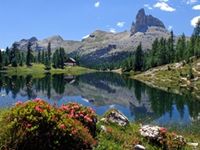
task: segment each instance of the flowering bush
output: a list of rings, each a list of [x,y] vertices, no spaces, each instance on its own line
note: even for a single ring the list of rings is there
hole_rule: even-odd
[[[69,117],[75,119],[76,119],[81,122],[84,126],[88,128],[94,137],[96,130],[96,126],[97,118],[96,114],[92,108],[82,106],[82,105],[75,103],[67,103],[69,104],[62,105],[60,108],[61,112],[68,118]]]
[[[40,99],[36,99],[32,101],[28,101],[24,103],[20,102],[16,103],[16,105],[3,115],[0,120],[0,124],[3,126],[0,130],[0,149],[44,149],[91,149],[94,144],[95,146],[95,141],[91,135],[89,131],[79,120],[72,117],[66,117],[70,115],[64,112],[60,111],[61,109],[56,108],[50,105],[44,101]]]

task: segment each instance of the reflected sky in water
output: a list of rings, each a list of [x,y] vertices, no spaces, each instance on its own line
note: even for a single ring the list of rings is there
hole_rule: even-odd
[[[98,115],[103,115],[109,108],[116,108],[122,112],[131,120],[146,123],[151,123],[163,125],[170,124],[189,125],[192,120],[197,120],[198,116],[200,116],[200,102],[197,100],[192,98],[190,94],[182,96],[165,92],[161,90],[150,87],[144,84],[113,73],[93,73],[91,74],[87,74],[75,77],[76,76],[52,75],[47,75],[43,78],[38,79],[31,76],[22,77],[16,76],[11,77],[1,74],[0,75],[0,107],[2,108],[11,106],[18,101],[25,101],[28,99],[40,98],[44,99],[50,103],[60,105],[71,101],[80,103],[86,106],[94,108]]]

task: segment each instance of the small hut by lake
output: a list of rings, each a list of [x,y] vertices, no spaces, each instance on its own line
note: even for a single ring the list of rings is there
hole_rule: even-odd
[[[65,63],[65,66],[76,66],[77,65],[76,60],[70,57],[65,61],[64,65]]]

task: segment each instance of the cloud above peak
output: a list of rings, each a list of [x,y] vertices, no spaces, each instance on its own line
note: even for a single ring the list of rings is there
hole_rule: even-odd
[[[100,7],[100,2],[98,0],[94,5],[95,9],[96,8]]]
[[[194,10],[200,10],[200,5],[196,5],[191,8]]]
[[[198,16],[194,17],[191,21],[191,25],[194,27],[196,27],[197,22],[200,20],[200,16]]]
[[[155,8],[158,8],[163,11],[172,12],[176,10],[176,9],[170,6],[168,5],[170,4],[165,3],[168,1],[166,0],[161,0],[152,6]]]
[[[197,2],[199,0],[185,0],[186,4],[189,4],[187,5],[192,4],[193,4]]]
[[[148,8],[150,10],[154,9],[148,4],[144,4],[144,7]]]
[[[125,23],[124,21],[121,21],[117,22],[116,26],[120,27],[120,28],[124,27]]]
[[[110,27],[109,32],[114,33],[116,33],[116,29],[112,28],[111,29]]]

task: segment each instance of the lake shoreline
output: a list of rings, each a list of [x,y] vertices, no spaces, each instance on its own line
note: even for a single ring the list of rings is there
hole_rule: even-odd
[[[88,112],[84,115],[89,117],[84,117],[85,121],[91,121],[87,119],[92,119],[92,123],[93,124],[82,122],[86,128],[91,129],[95,131],[94,137],[97,144],[92,148],[95,150],[101,150],[102,147],[117,149],[133,149],[131,148],[139,145],[143,146],[149,149],[159,149],[164,147],[162,146],[173,147],[180,146],[180,147],[189,149],[193,150],[193,146],[188,145],[187,143],[193,143],[198,144],[200,141],[199,137],[200,133],[192,130],[188,132],[183,132],[173,129],[162,127],[150,125],[149,124],[144,126],[138,123],[134,122],[130,122],[122,113],[115,109],[108,110],[105,114],[101,116],[97,116],[94,111],[89,107],[82,106],[76,103],[71,103],[65,104],[58,108],[50,105],[42,100],[38,98],[37,99],[25,102],[18,102],[11,108],[0,110],[0,124],[3,125],[0,129],[1,133],[0,133],[0,137],[3,137],[8,138],[9,136],[1,134],[5,132],[4,128],[10,130],[10,126],[7,127],[2,120],[5,120],[6,116],[12,115],[16,115],[17,112],[24,112],[18,119],[26,114],[25,118],[26,117],[30,119],[26,120],[29,122],[30,130],[26,129],[34,134],[34,130],[38,130],[34,126],[35,121],[40,115],[44,118],[51,114],[50,111],[54,112],[54,115],[57,115],[56,108],[59,114],[62,110],[65,113],[61,115],[64,115],[73,111],[75,116],[81,112],[85,111]],[[147,139],[152,137],[148,137],[143,136],[141,130],[143,128],[150,128],[147,130],[158,130],[160,138],[163,138],[163,140],[167,140],[165,142]],[[35,120],[31,120],[29,116],[28,110],[32,110],[31,118]],[[178,141],[177,141],[170,137],[179,137]],[[78,121],[83,119],[79,118],[72,118]],[[3,138],[3,140],[0,140],[0,143],[4,143],[4,139],[5,141],[7,140]],[[24,122],[19,120],[19,124],[18,125],[24,124],[22,123]],[[44,122],[46,121],[40,118],[40,122]],[[8,124],[10,123],[14,124],[16,122],[9,122],[8,120]],[[45,109],[49,110],[44,114]],[[66,109],[70,109],[70,112],[66,111]],[[97,117],[97,121],[93,121],[96,117]],[[60,127],[63,129],[66,129],[61,127],[65,125],[64,124]],[[91,128],[92,126],[96,126],[95,128]],[[13,132],[17,129],[13,128]],[[23,138],[23,134],[22,134],[20,138]],[[86,115],[91,111],[91,114]],[[75,125],[75,130],[78,128]],[[48,109],[52,109],[51,111]],[[21,128],[20,126],[17,127]]]
[[[45,66],[42,64],[32,64],[32,66],[28,67],[26,66],[10,67],[5,68],[5,70],[0,70],[0,73],[4,73],[10,75],[10,76],[14,75],[23,76],[29,75],[38,76],[43,76],[43,75],[48,73],[53,74],[57,74],[74,75],[80,75],[82,74],[96,72],[96,70],[83,67],[79,66],[65,66],[64,69],[58,69],[51,67],[51,69],[49,70],[45,70]]]
[[[192,96],[198,99],[200,99],[200,76],[199,65],[200,59],[196,59],[192,61],[191,66],[183,61],[178,63],[170,64],[165,65],[150,69],[144,72],[138,73],[136,74],[132,73],[128,73],[129,77],[133,79],[137,80],[146,84],[153,87],[169,92],[181,95],[187,95]],[[191,67],[191,72],[193,76],[191,79],[189,77],[190,73],[190,69]]]

